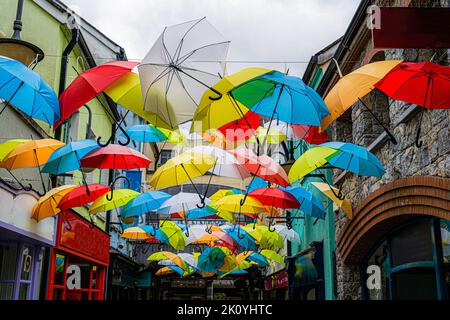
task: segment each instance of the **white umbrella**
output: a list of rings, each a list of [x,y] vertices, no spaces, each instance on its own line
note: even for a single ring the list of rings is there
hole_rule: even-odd
[[[189,152],[211,155],[216,158],[216,164],[213,168],[208,171],[211,173],[220,176],[240,179],[243,180],[251,176],[249,172],[245,167],[234,155],[227,151],[216,147],[208,146],[198,146],[193,148],[188,151]]]
[[[203,141],[203,137],[199,134],[195,132],[194,133],[190,133],[190,129],[192,125],[192,121],[189,121],[185,123],[179,125],[179,130],[182,135],[189,141],[194,142]]]
[[[274,227],[276,231],[280,236],[289,241],[301,244],[301,241],[299,235],[295,230],[291,229],[290,230],[287,226],[278,224],[279,225],[275,225]]]
[[[177,255],[186,262],[186,263],[195,268],[197,268],[197,262],[193,254],[185,253],[181,253]]]
[[[144,101],[144,109],[157,115],[171,127],[170,129],[175,129],[179,124],[192,119],[194,113],[205,91],[220,80],[220,75],[224,75],[225,63],[230,43],[210,24],[206,18],[198,19],[165,28],[138,68],[141,81],[142,94]],[[216,92],[214,97],[220,97],[220,93]]]
[[[190,236],[186,237],[186,245],[192,244],[193,242],[197,241],[203,236],[206,234],[207,234],[205,225],[194,225],[189,227],[189,235]]]
[[[271,126],[270,125],[270,122],[268,122],[264,124],[264,128],[269,129],[269,125],[272,131],[272,129],[274,129],[286,135],[287,139],[292,141],[293,140],[297,140],[303,138],[298,136],[297,136],[292,128],[292,126],[285,122],[280,121],[276,122],[277,121],[273,122]]]
[[[157,214],[172,214],[182,212],[186,212],[193,209],[197,208],[197,205],[202,207],[201,201],[198,194],[194,193],[187,193],[181,192],[166,201],[161,205],[160,209],[157,210]],[[205,205],[210,204],[211,200],[205,197]]]

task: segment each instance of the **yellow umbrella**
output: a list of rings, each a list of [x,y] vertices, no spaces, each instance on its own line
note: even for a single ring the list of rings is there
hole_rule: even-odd
[[[117,190],[111,191],[94,201],[92,205],[89,210],[89,214],[92,215],[102,212],[106,212],[126,205],[130,201],[141,194],[133,190],[127,189],[119,189]]]
[[[29,142],[31,140],[20,139],[16,139],[14,140],[10,140],[0,144],[0,162],[4,160],[16,147],[22,144]]]
[[[283,133],[276,129],[272,128],[268,129],[269,128],[260,127],[256,130],[256,134],[249,139],[248,141],[250,142],[257,143],[256,136],[260,141],[264,141],[267,136],[267,140],[266,140],[268,144],[279,144],[286,140],[287,140],[287,136]]]
[[[56,215],[62,211],[58,207],[60,200],[68,193],[77,187],[73,185],[66,185],[64,186],[52,189],[35,204],[32,210],[32,218],[39,222],[40,221],[47,218],[52,217]]]
[[[115,102],[126,108],[152,124],[159,127],[170,129],[170,126],[158,116],[151,112],[145,111],[143,107],[143,103],[141,87],[139,76],[135,73],[131,72],[122,77],[114,82],[103,91]]]
[[[211,100],[210,97],[216,97],[218,94],[209,89],[205,92],[195,113],[193,119],[193,123],[199,121],[202,125],[201,131],[205,132],[209,129],[217,129],[233,121],[241,119],[249,110],[246,106],[234,100],[229,93],[237,87],[255,78],[271,72],[271,70],[260,68],[247,68],[229,76],[225,77],[212,87],[223,95],[222,98],[218,100]]]
[[[249,196],[245,199],[245,195],[241,194],[236,195],[231,195],[225,197],[208,205],[212,207],[219,211],[226,211],[236,213],[243,213],[254,214],[267,213],[267,209],[260,201]],[[243,205],[240,203],[246,199]]]
[[[348,198],[344,197],[343,201],[337,197],[336,198],[336,194],[339,194],[339,190],[336,188],[332,187],[325,183],[317,182],[312,182],[313,185],[341,208],[342,208],[349,218],[351,220],[353,216],[353,212],[351,203]]]
[[[180,227],[173,222],[171,221],[161,221],[160,224],[160,231],[161,231],[167,236],[167,240],[170,245],[174,248],[178,250],[184,250],[186,245],[186,239],[185,235]]]
[[[232,190],[220,189],[210,197],[209,198],[210,200],[215,201],[219,200],[224,197],[226,196],[233,195],[234,193]]]
[[[155,127],[159,130],[165,135],[168,137],[167,143],[168,142],[175,145],[184,144],[188,143],[187,142],[186,137],[185,139],[184,135],[177,131],[167,129],[159,127]]]
[[[285,263],[283,257],[276,252],[272,250],[270,250],[264,249],[266,250],[261,250],[260,254],[267,258],[276,262],[284,265]]]
[[[176,273],[176,271],[168,267],[164,267],[160,269],[156,272],[156,274],[154,275],[159,276],[164,276],[171,275],[175,273]]]
[[[218,269],[221,271],[225,272],[229,272],[235,270],[239,265],[239,264],[236,259],[236,256],[233,254],[229,254],[224,257],[224,264]]]
[[[276,232],[271,232],[268,226],[251,224],[249,225],[241,227],[252,236],[258,243],[261,248],[267,249],[276,247],[280,248],[284,248],[284,242],[282,237]]]
[[[169,160],[154,173],[149,182],[155,189],[161,189],[180,185],[187,181],[189,181],[196,177],[202,176],[215,165],[215,157],[211,155],[187,152],[184,153]]]
[[[295,162],[292,166],[289,172],[289,179],[291,183],[294,183],[313,171],[319,168],[328,162],[328,160],[339,154],[341,152],[338,150],[326,147],[315,147],[308,150],[298,159]]]
[[[156,261],[169,260],[179,267],[184,270],[186,270],[190,268],[184,260],[174,253],[166,251],[160,251],[162,252],[158,252],[154,253],[147,258],[148,261]]]
[[[132,240],[146,240],[151,238],[149,234],[139,227],[132,227],[124,230],[123,234],[121,234],[121,237],[125,239]]]
[[[368,64],[352,72],[341,78],[328,94],[324,100],[331,114],[322,119],[322,125],[321,130],[323,131],[335,120],[348,110],[352,105],[372,91],[374,89],[374,85],[381,80],[395,67],[403,61],[398,60],[392,60],[388,61],[381,61]]]

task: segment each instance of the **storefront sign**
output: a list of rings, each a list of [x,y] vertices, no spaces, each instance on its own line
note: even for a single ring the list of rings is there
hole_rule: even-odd
[[[270,276],[264,279],[264,286],[266,291],[271,291],[271,290],[283,288],[288,287],[288,275],[287,271],[285,271],[278,274]]]
[[[59,241],[57,245],[76,251],[83,255],[101,262],[105,264],[109,264],[109,251],[110,241],[109,236],[92,225],[81,217],[70,211],[65,211],[61,219],[62,223]]]
[[[175,280],[171,281],[171,287],[174,288],[204,288],[206,287],[206,283],[205,280],[201,279],[197,279],[199,280]]]
[[[213,287],[216,288],[234,288],[234,280],[214,280],[213,283]]]

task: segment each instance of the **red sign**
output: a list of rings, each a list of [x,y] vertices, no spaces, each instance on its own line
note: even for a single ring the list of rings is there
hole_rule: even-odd
[[[381,7],[380,10],[374,10],[371,15],[373,25],[372,26],[373,43],[375,48],[450,48],[450,8],[417,8],[395,7]]]
[[[92,225],[81,217],[70,211],[65,211],[61,214],[65,216],[60,218],[61,225],[59,241],[57,243],[57,247],[61,246],[80,253],[81,255],[89,257],[97,261],[103,262],[105,264],[109,264],[109,257],[110,239],[108,235]]]
[[[273,275],[264,279],[264,286],[266,291],[271,291],[271,290],[283,288],[288,287],[288,275],[287,271],[285,271],[274,275]]]

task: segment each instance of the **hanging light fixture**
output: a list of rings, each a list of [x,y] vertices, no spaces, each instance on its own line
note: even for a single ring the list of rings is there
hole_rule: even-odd
[[[44,57],[44,52],[40,48],[33,44],[25,41],[21,40],[20,35],[22,27],[23,0],[18,0],[18,5],[17,9],[16,18],[13,28],[14,32],[11,38],[0,38],[0,55],[4,56],[20,61],[26,65],[29,66],[34,63],[36,64],[41,61]]]

